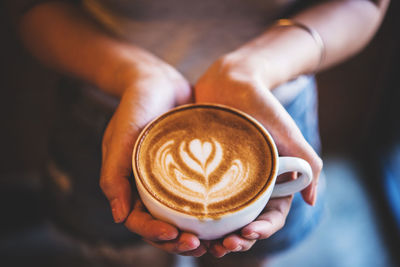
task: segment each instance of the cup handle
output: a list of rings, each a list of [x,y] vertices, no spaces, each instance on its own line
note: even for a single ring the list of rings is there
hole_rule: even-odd
[[[311,182],[313,176],[311,167],[308,162],[300,158],[294,157],[279,157],[279,167],[278,171],[277,176],[284,173],[288,172],[292,172],[294,171],[302,173],[297,179],[289,181],[283,183],[275,184],[271,197],[282,197],[290,195],[302,190],[308,186]]]

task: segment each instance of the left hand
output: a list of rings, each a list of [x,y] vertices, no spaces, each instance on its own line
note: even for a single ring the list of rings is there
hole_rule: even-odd
[[[233,107],[245,112],[259,121],[271,134],[278,148],[280,155],[300,157],[310,163],[314,176],[312,183],[302,191],[303,199],[312,206],[316,200],[316,190],[318,178],[322,168],[322,161],[317,154],[307,142],[291,117],[270,91],[269,84],[274,84],[274,81],[269,81],[265,78],[272,76],[264,74],[269,71],[273,72],[273,66],[268,66],[268,62],[248,49],[242,49],[222,57],[213,64],[199,80],[195,87],[195,102],[200,103],[217,103]],[[232,251],[245,251],[251,248],[257,240],[267,238],[282,228],[290,208],[292,197],[270,199],[262,214],[256,220],[245,227],[238,234],[231,234],[222,240],[209,242],[209,251],[218,258]]]
[[[186,80],[177,70],[163,62],[154,58],[148,61],[142,60],[131,70],[134,74],[123,94],[120,102],[107,127],[103,137],[102,150],[102,164],[100,182],[101,189],[109,201],[115,222],[120,223],[124,222],[125,228],[138,235],[145,241],[154,246],[170,253],[199,256],[205,253],[205,249],[195,234],[180,231],[175,226],[155,218],[146,210],[136,192],[134,182],[130,180],[132,172],[132,153],[135,142],[141,131],[149,121],[167,111],[174,106],[190,102],[192,97],[190,84]]]

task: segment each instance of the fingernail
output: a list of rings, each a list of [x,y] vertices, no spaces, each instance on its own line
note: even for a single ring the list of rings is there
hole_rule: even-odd
[[[178,250],[183,251],[191,250],[192,248],[186,243],[180,243],[178,247]]]
[[[220,255],[216,255],[217,258],[221,258],[225,256],[227,253],[228,252],[225,252]]]
[[[258,239],[259,238],[259,234],[254,232],[250,233],[252,234],[248,234],[244,236],[245,238],[250,239]]]
[[[231,251],[237,252],[242,250],[242,246],[238,245],[240,246],[238,246],[233,250]]]
[[[113,218],[116,224],[122,222],[122,208],[121,203],[118,198],[111,200],[111,206]]]
[[[172,240],[176,238],[176,237],[175,233],[167,232],[162,233],[161,236],[160,234],[158,238],[161,240]]]

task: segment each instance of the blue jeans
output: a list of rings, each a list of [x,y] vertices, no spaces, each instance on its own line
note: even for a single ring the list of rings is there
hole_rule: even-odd
[[[379,159],[379,165],[381,173],[383,180],[382,184],[384,192],[384,195],[389,206],[391,212],[394,218],[398,233],[400,233],[400,140],[394,140],[390,146],[384,149],[380,152]]]

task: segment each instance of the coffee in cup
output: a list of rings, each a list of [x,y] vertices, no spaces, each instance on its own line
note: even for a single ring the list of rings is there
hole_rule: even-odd
[[[238,229],[251,222],[263,209],[272,193],[278,173],[279,165],[294,165],[289,169],[281,169],[281,173],[291,171],[299,171],[304,174],[295,180],[275,186],[275,196],[292,194],[306,187],[312,178],[310,165],[298,158],[280,158],[273,140],[263,126],[250,116],[233,108],[211,104],[198,104],[179,107],[159,116],[143,130],[136,143],[133,155],[133,168],[138,191],[145,205],[153,216],[173,224],[183,230],[195,233],[202,239],[215,239]]]

